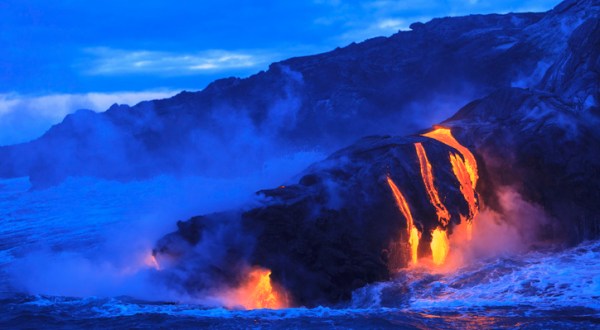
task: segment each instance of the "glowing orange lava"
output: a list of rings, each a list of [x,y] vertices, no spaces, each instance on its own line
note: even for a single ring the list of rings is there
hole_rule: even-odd
[[[411,250],[411,257],[413,264],[417,264],[418,260],[418,250],[419,240],[421,235],[417,228],[414,226],[414,222],[407,202],[404,196],[401,192],[397,186],[389,176],[387,176],[387,181],[392,191],[399,209],[403,215],[406,220],[407,224],[407,228],[408,240]]]
[[[453,148],[459,152],[462,158],[455,154],[450,152],[450,161],[452,165],[452,169],[460,184],[460,191],[467,202],[469,207],[469,213],[464,220],[461,216],[461,221],[465,220],[467,223],[467,239],[471,241],[472,235],[472,222],[478,211],[478,203],[475,189],[477,185],[478,178],[478,169],[476,159],[469,149],[460,144],[454,137],[450,129],[443,127],[438,127],[422,136],[431,138],[443,143]]]
[[[437,265],[441,265],[445,262],[447,255],[448,257],[450,243],[447,234],[447,232],[443,229],[439,227],[432,232],[432,238],[430,246],[431,247],[433,263]]]
[[[464,161],[466,169],[470,176],[471,182],[473,189],[475,189],[478,179],[478,172],[477,163],[474,156],[469,149],[461,145],[454,137],[450,129],[443,127],[439,127],[427,133],[423,134],[423,136],[434,139],[451,147],[457,150],[461,154],[465,161]]]
[[[270,270],[256,267],[251,270],[245,283],[240,287],[236,289],[230,294],[227,295],[228,305],[240,305],[247,309],[276,309],[285,308],[289,305],[286,292],[281,288],[273,286],[270,279],[271,272]]]
[[[413,264],[417,264],[418,262],[418,251],[419,241],[421,237],[421,234],[418,229],[414,226],[412,226],[410,230],[409,243],[409,244],[411,248],[411,257]]]
[[[460,190],[463,196],[467,202],[469,207],[469,213],[466,220],[470,222],[474,218],[478,211],[477,200],[475,191],[471,181],[469,173],[466,165],[462,158],[456,154],[452,153],[450,155],[450,160],[452,167],[454,173],[459,182],[460,186]]]
[[[415,146],[420,165],[420,169],[424,184],[431,203],[435,208],[439,223],[444,227],[448,225],[451,216],[443,203],[441,202],[438,191],[434,184],[434,178],[431,164],[428,159],[426,152],[421,143],[415,143]]]
[[[468,205],[468,215],[459,214],[461,222],[466,224],[466,240],[471,240],[473,225],[472,221],[479,211],[478,197],[476,191],[478,176],[478,171],[476,159],[469,149],[460,144],[454,137],[450,129],[443,127],[437,127],[432,131],[422,135],[436,140],[456,150],[458,153],[450,152],[449,159],[453,172],[459,183],[460,190]],[[420,171],[427,194],[431,203],[435,209],[439,224],[436,229],[431,232],[431,247],[433,263],[438,266],[444,264],[449,254],[450,244],[447,231],[451,216],[441,199],[435,184],[433,169],[422,143],[414,143],[420,167]],[[406,219],[409,242],[413,263],[417,262],[417,251],[421,234],[414,225],[408,203],[389,175],[387,181],[394,194],[398,207]]]

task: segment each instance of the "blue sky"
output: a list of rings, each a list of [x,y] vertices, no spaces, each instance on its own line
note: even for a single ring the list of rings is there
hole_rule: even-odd
[[[512,11],[546,11],[555,6],[559,0],[519,0],[497,1],[471,0],[392,1],[386,0],[349,1],[337,0],[277,1],[247,1],[241,0],[201,1],[183,0],[160,1],[156,0],[134,1],[112,0],[97,1],[53,0],[0,0],[0,135],[0,144],[19,142],[39,135],[48,124],[59,121],[65,114],[80,108],[103,110],[112,103],[134,103],[145,98],[165,97],[181,90],[200,90],[214,79],[231,76],[246,76],[267,68],[269,63],[291,57],[318,53],[376,36],[388,36],[416,21],[424,22],[434,17],[465,15],[473,13],[504,13]]]

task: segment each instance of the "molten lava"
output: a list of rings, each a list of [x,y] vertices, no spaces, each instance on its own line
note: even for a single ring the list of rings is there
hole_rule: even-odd
[[[460,214],[461,223],[466,223],[466,239],[471,240],[473,225],[472,221],[479,211],[479,205],[476,190],[478,178],[478,170],[476,160],[472,153],[455,139],[449,128],[439,127],[432,131],[422,135],[436,140],[456,150],[458,153],[450,152],[449,159],[454,174],[458,181],[460,190],[468,206],[468,215]],[[449,253],[450,244],[447,232],[447,228],[450,222],[451,215],[441,199],[435,184],[433,169],[422,143],[414,143],[420,167],[420,171],[427,194],[431,203],[435,209],[439,224],[436,229],[431,232],[431,247],[433,263],[437,265],[443,265]],[[399,209],[407,221],[407,231],[413,264],[417,263],[419,241],[422,235],[414,225],[412,216],[407,202],[400,190],[388,175],[387,181],[394,195]]]
[[[461,221],[466,220],[467,224],[467,239],[470,240],[472,236],[472,222],[478,211],[478,202],[475,189],[476,189],[478,178],[478,169],[476,159],[469,149],[460,144],[454,137],[450,129],[443,127],[437,127],[437,128],[423,135],[423,136],[434,139],[451,147],[459,152],[462,158],[455,154],[450,152],[450,160],[453,171],[460,184],[460,190],[468,204],[469,208],[469,213],[464,220],[461,216]]]
[[[420,165],[420,169],[423,181],[428,195],[430,199],[431,204],[435,207],[439,223],[444,227],[448,225],[450,218],[450,214],[443,203],[441,202],[438,191],[434,184],[434,178],[433,173],[432,166],[428,159],[426,152],[421,143],[415,143],[415,146]]]
[[[406,220],[407,228],[408,240],[411,251],[410,251],[413,264],[417,264],[418,260],[418,250],[419,240],[421,235],[417,228],[414,226],[414,222],[407,202],[404,196],[399,189],[392,179],[388,175],[387,181],[394,195],[398,207]]]
[[[451,147],[457,150],[461,154],[464,159],[466,170],[468,172],[473,189],[475,189],[478,179],[478,172],[477,163],[474,156],[469,149],[461,145],[454,137],[450,129],[443,127],[439,127],[427,133],[423,134],[423,136],[434,139]]]
[[[411,248],[411,259],[414,265],[418,263],[418,251],[419,241],[421,237],[421,234],[418,229],[414,226],[412,226],[410,230],[409,243],[409,244]]]
[[[430,246],[431,247],[433,263],[437,265],[443,265],[449,252],[449,248],[450,244],[446,231],[438,226],[432,233],[432,238]]]
[[[274,287],[271,282],[271,270],[260,268],[253,268],[248,275],[247,279],[243,285],[227,295],[228,305],[240,305],[247,309],[278,309],[288,307],[287,293],[281,288]]]
[[[469,207],[469,213],[467,219],[470,222],[474,218],[478,211],[478,205],[475,191],[474,186],[471,181],[470,175],[467,167],[463,159],[456,154],[450,152],[450,160],[452,167],[454,173],[459,182],[460,186],[460,190],[462,194],[467,202]]]

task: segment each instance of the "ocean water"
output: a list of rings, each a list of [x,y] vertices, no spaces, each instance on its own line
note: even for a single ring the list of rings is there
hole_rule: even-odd
[[[252,203],[252,192],[265,186],[265,178],[225,179],[159,177],[151,180],[123,183],[85,178],[73,178],[56,187],[43,190],[32,190],[26,178],[0,180],[0,328],[215,328],[224,329],[258,328],[304,329],[317,328],[365,328],[466,329],[513,328],[533,329],[600,328],[600,242],[587,242],[565,249],[553,248],[495,256],[469,263],[451,272],[436,272],[424,267],[416,267],[398,272],[390,282],[372,284],[354,292],[352,301],[337,306],[272,310],[231,310],[207,304],[202,300],[183,296],[154,281],[159,272],[146,262],[153,243],[164,234],[175,229],[175,222],[193,215]],[[281,178],[271,178],[273,186]]]

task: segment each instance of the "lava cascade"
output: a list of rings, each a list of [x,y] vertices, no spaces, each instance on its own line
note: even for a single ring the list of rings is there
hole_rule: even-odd
[[[416,150],[420,165],[420,170],[425,187],[431,203],[435,207],[438,220],[440,224],[432,233],[432,238],[430,246],[432,251],[432,257],[435,264],[439,265],[443,264],[449,251],[449,244],[446,231],[444,228],[449,224],[450,219],[450,215],[446,207],[441,201],[438,191],[434,184],[434,179],[432,166],[428,158],[425,150],[421,143],[415,143]]]
[[[469,207],[469,214],[465,217],[461,216],[461,222],[466,220],[467,226],[467,240],[472,238],[473,219],[478,214],[479,205],[476,192],[476,188],[479,176],[477,162],[472,152],[467,148],[459,143],[454,137],[450,129],[445,127],[438,126],[433,130],[422,135],[424,136],[433,139],[453,148],[459,152],[462,158],[454,153],[450,153],[450,160],[453,172],[460,184],[460,190]]]
[[[476,190],[478,175],[477,163],[474,156],[469,149],[460,144],[454,137],[450,129],[443,127],[436,127],[435,129],[422,135],[428,138],[434,139],[456,150],[459,153],[449,152],[449,159],[453,173],[457,179],[461,193],[468,205],[468,214],[460,215],[461,223],[466,223],[467,239],[471,239],[474,217],[478,214],[479,206]],[[434,182],[433,167],[421,142],[414,144],[419,163],[421,176],[430,202],[435,208],[439,224],[431,233],[431,247],[433,263],[437,265],[443,265],[450,250],[450,243],[448,238],[447,227],[450,222],[451,215],[442,201]],[[421,234],[416,227],[406,199],[388,174],[387,181],[393,193],[399,209],[406,220],[412,263],[416,265],[418,258],[418,247]]]
[[[462,194],[467,202],[469,207],[469,213],[466,220],[470,222],[475,216],[478,212],[478,202],[476,196],[475,190],[470,178],[469,172],[465,162],[457,154],[451,153],[450,156],[450,160],[452,167],[453,172],[458,180],[460,185],[460,190]]]
[[[434,139],[451,147],[457,150],[461,154],[464,159],[465,168],[469,175],[473,189],[477,188],[476,187],[479,176],[478,175],[478,171],[476,159],[469,149],[459,143],[454,137],[450,129],[445,127],[438,126],[433,130],[422,135],[429,138]]]
[[[404,196],[399,189],[392,179],[388,175],[387,181],[394,195],[397,204],[399,209],[403,215],[406,220],[407,232],[410,249],[411,259],[413,264],[417,264],[418,260],[418,250],[419,242],[421,234],[420,233],[414,224],[414,221],[408,204]]]
[[[431,203],[435,208],[439,223],[443,226],[447,226],[450,220],[450,214],[445,206],[440,199],[438,191],[434,184],[434,179],[432,167],[431,163],[430,163],[425,150],[421,143],[415,143],[415,146],[420,166],[420,170],[425,187]]]
[[[430,245],[432,253],[432,259],[434,264],[439,265],[443,265],[449,252],[450,244],[447,234],[446,230],[438,227],[432,232],[432,239]]]
[[[288,296],[286,292],[281,288],[273,285],[270,277],[271,271],[263,268],[255,267],[249,273],[245,282],[240,287],[233,290],[233,292],[226,294],[226,305],[233,306],[240,305],[249,310],[254,309],[279,309],[289,307]]]

